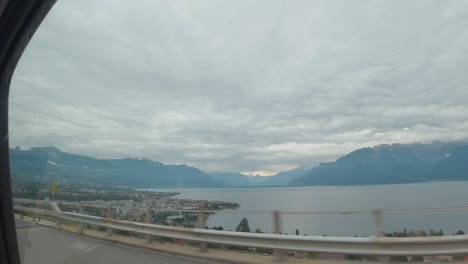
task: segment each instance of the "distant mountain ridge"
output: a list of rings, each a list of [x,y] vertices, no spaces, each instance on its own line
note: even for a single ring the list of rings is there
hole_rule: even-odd
[[[266,177],[258,176],[248,176],[238,172],[220,172],[206,173],[197,168],[184,165],[167,165],[147,159],[126,158],[122,159],[100,159],[63,152],[54,147],[35,147],[28,150],[10,149],[10,159],[12,176],[19,179],[30,180],[52,183],[74,183],[90,185],[103,185],[117,187],[150,188],[239,187],[348,185],[392,184],[440,181],[468,180],[468,142],[452,142],[444,143],[437,141],[430,144],[403,144],[381,145],[355,150],[333,162],[322,163],[310,169],[300,167],[271,176]]]
[[[254,176],[250,176],[243,174],[239,172],[212,172],[207,174],[213,177],[213,178],[218,179],[223,181],[230,187],[245,187],[260,186],[270,177]]]
[[[304,175],[294,179],[290,182],[289,186],[328,185],[358,185],[381,184],[413,183],[417,182],[438,181],[468,180],[468,142],[455,142],[443,143],[436,141],[431,144],[424,144],[420,143],[408,144],[379,145],[372,148],[363,148],[352,152],[338,159],[334,162],[323,163],[318,166],[311,169]]]
[[[22,150],[18,148],[10,149],[10,159],[12,175],[17,178],[45,182],[52,182],[57,183],[64,182],[127,187],[146,188],[203,187],[224,187],[227,185],[223,181],[213,178],[196,168],[183,165],[167,165],[147,159],[136,159],[132,158],[118,159],[100,159],[63,152],[56,148],[52,147],[36,147],[29,150]]]
[[[229,187],[268,187],[287,186],[291,180],[298,177],[303,175],[309,170],[303,167],[298,167],[291,170],[286,171],[282,171],[274,175],[270,176],[266,176],[254,175],[256,176],[247,175],[237,172],[230,172],[226,173],[222,172],[217,172],[207,173],[211,176],[217,179],[223,180]]]
[[[98,159],[91,157],[64,152],[54,147],[34,147],[28,150],[22,150],[18,147],[10,150],[10,159],[12,175],[17,178],[52,183],[59,183],[63,182],[96,185],[105,185],[119,187],[152,188],[232,187],[245,187],[264,186],[264,182],[270,181],[276,176],[263,177],[258,175],[254,176],[248,176],[238,172],[227,173],[223,172],[215,173],[206,173],[197,168],[184,165],[167,165],[147,159],[126,158],[120,159]],[[286,186],[290,180],[283,180],[282,172],[277,175],[278,179],[267,186]]]
[[[268,177],[263,183],[264,186],[286,186],[294,179],[298,177],[302,176],[310,170],[310,169],[302,167],[298,167],[291,170],[286,171],[282,171],[271,177]]]

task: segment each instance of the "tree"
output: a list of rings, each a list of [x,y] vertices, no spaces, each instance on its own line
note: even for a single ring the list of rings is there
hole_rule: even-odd
[[[423,237],[427,236],[427,235],[426,231],[422,230],[415,230],[413,236],[416,237]]]
[[[262,229],[257,228],[256,230],[255,228],[255,233],[264,233],[260,230]]]
[[[422,256],[415,256],[411,257],[411,262],[424,262],[424,257]]]
[[[390,259],[390,261],[395,262],[408,262],[408,260],[406,256],[391,256]]]
[[[429,232],[429,236],[443,236],[444,234],[442,230],[440,229],[439,231],[431,230]]]
[[[463,230],[458,230],[455,235],[464,235],[465,234]]]
[[[250,232],[250,229],[249,224],[247,218],[244,217],[240,222],[241,223],[237,226],[236,231],[237,232]]]

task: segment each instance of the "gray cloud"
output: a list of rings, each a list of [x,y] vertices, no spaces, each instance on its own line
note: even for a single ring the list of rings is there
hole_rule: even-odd
[[[67,151],[100,157],[146,157],[166,163],[184,163],[208,170],[237,171],[276,171],[332,160],[356,148],[384,143],[466,139],[468,130],[468,94],[466,69],[468,65],[468,1],[364,1],[356,2],[328,1],[143,1],[139,4],[126,1],[78,1],[64,0],[57,3],[29,45],[15,73],[11,94],[11,144],[23,147],[53,145]]]

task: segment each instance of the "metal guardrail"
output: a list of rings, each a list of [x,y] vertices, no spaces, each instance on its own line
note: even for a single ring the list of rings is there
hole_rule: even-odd
[[[446,207],[409,209],[373,210],[359,210],[343,211],[339,210],[333,211],[290,211],[282,210],[281,215],[346,215],[373,214],[377,211],[382,214],[395,214],[418,213],[440,212],[455,211],[461,211],[468,210],[468,206],[455,206],[453,207]],[[241,214],[271,214],[273,211],[251,210],[239,210],[224,209],[220,210],[204,210],[205,213]],[[190,209],[163,208],[149,208],[151,211],[172,212],[194,212],[198,210]],[[14,198],[14,201],[22,203],[41,204],[49,204],[49,201],[41,200]],[[106,209],[110,206],[104,205],[93,205],[85,203],[59,202],[61,204],[77,206],[87,206],[104,209]],[[114,208],[140,210],[147,210],[148,208],[144,207],[113,206],[112,206]]]
[[[106,217],[99,217],[82,214],[47,210],[15,205],[14,209],[18,211],[27,212],[35,214],[52,216],[58,218],[57,225],[61,226],[61,220],[66,220],[81,223],[79,232],[83,232],[83,223],[107,228],[110,236],[113,229],[134,232],[147,235],[148,241],[153,236],[157,236],[184,239],[193,241],[241,246],[257,248],[265,248],[313,252],[361,255],[394,256],[416,256],[468,254],[468,235],[457,235],[434,237],[336,237],[310,236],[300,236],[276,234],[263,234],[210,230],[199,228],[183,228],[118,220],[113,219],[111,214]],[[49,204],[55,210],[53,202],[19,199],[15,199],[15,203],[29,203],[45,205]],[[203,227],[203,220],[201,226]]]

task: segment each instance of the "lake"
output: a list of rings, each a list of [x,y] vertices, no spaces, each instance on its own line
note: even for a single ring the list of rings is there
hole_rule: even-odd
[[[179,189],[150,189],[156,191],[173,191],[181,193],[176,197],[183,198],[231,201],[241,204],[237,211],[257,210],[262,211],[280,210],[285,211],[348,211],[382,209],[384,210],[434,208],[463,206],[468,205],[468,182],[444,182],[392,185],[321,187],[283,187],[261,188],[201,188]],[[369,236],[374,232],[373,215],[281,215],[281,229],[283,233],[294,234],[298,228],[301,235],[358,236]],[[442,230],[447,234],[451,234],[461,229],[468,233],[468,210],[463,211],[415,213],[411,214],[385,214],[383,218],[385,231],[390,232],[406,229]],[[218,213],[209,217],[207,222],[207,226],[223,226],[225,230],[234,230],[243,217],[247,218],[252,231],[258,228],[265,232],[273,232],[273,215],[249,214],[232,214]]]

